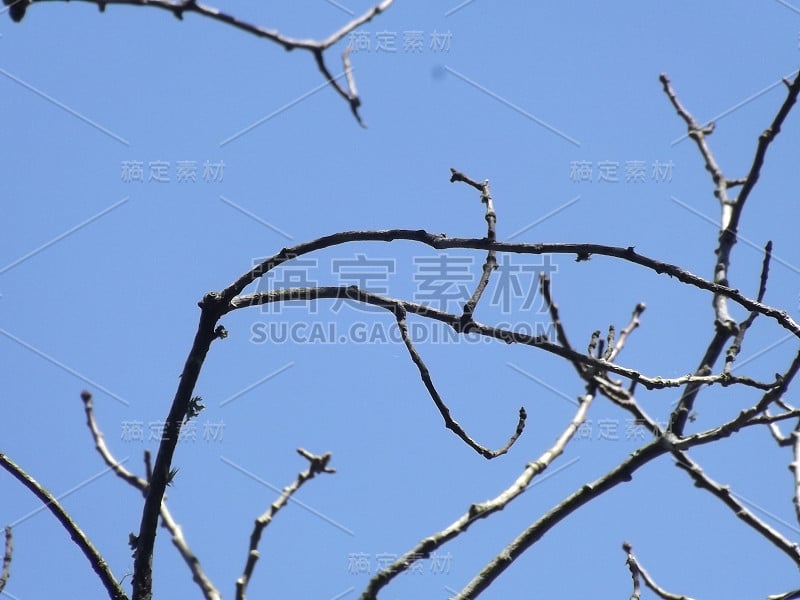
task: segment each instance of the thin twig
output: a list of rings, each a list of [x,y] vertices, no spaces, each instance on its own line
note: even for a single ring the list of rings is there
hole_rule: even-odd
[[[546,306],[549,312],[553,324],[556,330],[556,339],[564,348],[573,349],[569,341],[562,321],[561,321],[559,309],[552,296],[551,281],[550,277],[545,272],[540,272],[539,279],[540,289]],[[575,365],[577,369],[580,365]]]
[[[181,21],[185,13],[194,13],[206,18],[225,24],[260,38],[266,39],[279,45],[288,51],[297,49],[309,51],[313,56],[318,68],[328,82],[341,97],[345,99],[359,124],[364,125],[358,110],[361,102],[357,93],[347,57],[343,56],[349,89],[345,89],[331,73],[324,60],[324,52],[353,31],[389,8],[394,0],[384,0],[348,23],[322,41],[288,37],[275,30],[257,26],[213,7],[204,5],[192,0],[79,0],[87,3],[96,4],[103,13],[108,5],[124,5],[159,8],[170,12]],[[56,0],[20,0],[10,11],[11,16],[16,22],[23,19],[27,5],[42,2],[51,2]]]
[[[702,128],[680,103],[666,75],[662,74],[660,79],[666,94],[681,118],[686,122],[689,135],[696,143],[715,184],[715,195],[720,202],[721,212],[719,244],[715,252],[714,283],[725,286],[729,286],[728,275],[732,247],[736,243],[738,224],[744,205],[759,177],[766,151],[779,132],[800,91],[800,72],[792,83],[784,81],[787,87],[787,96],[769,128],[763,132],[759,138],[754,159],[737,198],[733,201],[728,198],[729,181],[722,173],[705,139],[713,130],[713,126]],[[722,352],[722,348],[729,338],[738,334],[738,326],[729,313],[727,303],[729,296],[715,292],[713,303],[715,314],[715,334],[695,374],[703,375],[711,370]],[[699,384],[689,384],[670,418],[669,430],[678,435],[682,434],[696,398],[701,388]]]
[[[636,471],[655,459],[668,452],[668,445],[657,439],[638,449],[618,465],[596,480],[583,485],[576,491],[534,522],[496,555],[452,600],[472,600],[488,587],[530,547],[543,537],[547,532],[578,509],[618,485],[630,481]]]
[[[4,589],[10,576],[10,565],[12,560],[13,550],[13,537],[12,528],[9,526],[4,527],[5,541],[2,570],[0,573],[0,594]]]
[[[677,459],[675,464],[689,475],[697,487],[707,490],[731,510],[734,515],[752,528],[783,552],[794,562],[796,566],[800,567],[800,546],[795,542],[786,538],[744,506],[730,490],[729,486],[723,486],[712,479],[684,452],[675,453]]]
[[[535,347],[571,361],[581,363],[600,371],[613,372],[643,385],[648,389],[659,389],[677,387],[696,382],[703,385],[716,384],[726,385],[739,384],[767,391],[775,386],[776,382],[760,382],[747,377],[723,374],[689,375],[671,379],[647,376],[635,370],[584,354],[549,341],[546,336],[534,336],[518,331],[486,325],[474,320],[464,329],[459,316],[416,303],[384,296],[362,290],[355,286],[324,286],[311,288],[288,288],[239,296],[232,302],[234,310],[259,305],[297,300],[312,301],[323,299],[339,299],[344,298],[383,308],[395,314],[401,309],[414,314],[442,322],[463,334],[470,333],[499,340],[509,344],[516,343]]]
[[[795,508],[796,518],[800,524],[800,422],[799,420],[791,434],[793,457],[793,461],[790,463],[789,468],[793,476],[793,486],[794,490],[793,499],[793,504]]]
[[[724,368],[724,372],[729,373],[732,371],[733,363],[741,350],[745,334],[757,317],[758,313],[751,311],[743,322],[739,324],[738,331],[733,341],[726,354]],[[772,253],[772,242],[771,240],[766,243],[764,257],[762,265],[757,301],[762,302],[766,291],[766,287],[769,273],[769,269]]]
[[[656,595],[665,600],[693,600],[689,597],[684,595],[673,594],[658,586],[649,574],[638,562],[633,553],[632,545],[628,542],[623,542],[623,549],[627,554],[626,562],[631,572],[634,584],[634,592],[631,598],[640,598],[638,577],[641,576],[645,583]]]
[[[453,600],[467,600],[475,598],[492,584],[513,562],[557,524],[579,508],[622,483],[629,482],[637,470],[656,458],[670,451],[678,459],[678,463],[692,475],[697,485],[708,488],[722,499],[742,520],[791,557],[796,564],[800,564],[800,546],[789,541],[746,510],[730,494],[726,489],[711,481],[684,451],[705,441],[699,437],[680,439],[668,431],[635,451],[627,458],[600,478],[583,486],[536,521],[504,548],[455,596]],[[781,379],[782,383],[763,395],[759,402],[749,410],[750,414],[742,417],[742,427],[749,417],[761,413],[771,404],[777,401],[800,370],[800,351]],[[654,432],[660,431],[657,425],[640,410],[637,418],[646,421],[646,425]],[[634,402],[630,408],[639,408]]]
[[[496,216],[488,180],[480,183],[466,176],[455,169],[451,168],[451,175],[450,182],[464,182],[481,191],[480,200],[486,206],[485,217],[487,224],[487,240],[496,241]],[[489,250],[483,266],[481,276],[472,295],[463,307],[462,320],[465,325],[471,321],[478,303],[489,281],[491,274],[497,267],[496,254],[495,250]]]
[[[302,448],[298,448],[297,452],[309,461],[309,466],[306,470],[299,473],[296,480],[290,485],[284,488],[279,498],[272,503],[267,511],[255,520],[254,526],[251,535],[248,553],[243,573],[236,582],[236,600],[245,600],[247,587],[253,574],[255,566],[260,556],[258,547],[263,531],[271,522],[280,509],[283,508],[304,483],[320,473],[335,473],[335,469],[327,466],[332,456],[330,452],[320,456],[314,455]]]
[[[625,328],[621,332],[610,354],[606,359],[610,362],[613,362],[622,350],[629,336],[640,324],[640,318],[646,308],[646,304],[639,302],[634,308],[631,315],[631,319]]]
[[[428,557],[446,543],[466,531],[476,520],[486,518],[498,511],[502,510],[529,488],[533,479],[547,469],[563,452],[566,446],[584,421],[594,397],[588,394],[582,397],[577,410],[571,421],[556,440],[538,459],[527,464],[524,470],[511,485],[494,498],[487,501],[471,505],[465,514],[443,530],[426,537],[393,563],[374,576],[360,596],[359,600],[374,600],[380,590],[398,575],[406,571],[417,560]]]
[[[182,529],[173,518],[164,500],[160,511],[163,527],[169,531],[172,542],[189,568],[194,580],[200,588],[206,600],[221,600],[221,595],[201,566],[200,561],[191,549],[182,533]],[[148,485],[148,480],[136,476],[130,472],[113,456],[105,443],[103,434],[98,427],[94,416],[92,394],[85,390],[80,394],[84,404],[88,427],[94,439],[96,449],[104,461],[119,477],[138,490],[146,497]],[[150,451],[145,451],[145,458],[146,471],[149,479],[152,474],[150,463]]]
[[[415,347],[408,331],[406,310],[401,306],[396,306],[394,311],[402,339],[412,360],[417,367],[423,382],[445,423],[446,428],[452,431],[469,446],[486,459],[492,459],[507,453],[510,448],[517,440],[524,430],[527,415],[524,407],[520,407],[517,425],[515,431],[504,446],[496,450],[491,450],[479,444],[468,435],[457,421],[451,416],[449,408],[444,402],[438,392],[432,380],[429,370]]]

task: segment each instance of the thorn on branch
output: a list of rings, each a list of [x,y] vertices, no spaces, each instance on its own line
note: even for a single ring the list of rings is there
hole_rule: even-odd
[[[193,396],[190,400],[184,420],[184,423],[186,423],[191,419],[197,417],[200,413],[206,407],[202,403],[203,400],[201,396]]]
[[[176,476],[179,471],[179,468],[175,467],[177,468],[170,469],[168,474],[167,476],[166,485],[168,486],[172,486],[174,482],[174,480]]]

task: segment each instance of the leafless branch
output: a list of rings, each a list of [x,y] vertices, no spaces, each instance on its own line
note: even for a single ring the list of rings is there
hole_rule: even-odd
[[[800,598],[800,589],[796,589],[788,592],[776,595],[771,595],[767,597],[767,600],[795,600]]]
[[[12,560],[13,548],[13,536],[12,529],[9,525],[4,528],[5,540],[5,545],[4,550],[2,571],[0,573],[0,594],[4,589],[10,576],[10,565]]]
[[[514,482],[493,499],[470,506],[467,512],[446,528],[422,539],[418,544],[372,578],[358,600],[375,600],[379,591],[398,575],[407,570],[417,560],[428,557],[443,545],[466,531],[476,520],[486,518],[505,507],[512,501],[527,490],[534,478],[547,469],[562,452],[586,418],[593,396],[589,394],[582,397],[574,417],[552,446],[545,451],[537,460],[527,464],[524,470]]]
[[[464,182],[479,190],[481,194],[480,198],[482,203],[486,205],[485,219],[487,223],[487,233],[486,240],[496,241],[496,216],[488,180],[480,183],[464,175],[455,169],[451,168],[451,182]],[[469,322],[488,283],[492,272],[497,268],[496,254],[495,250],[489,250],[483,266],[481,276],[471,297],[465,304],[463,308],[462,320],[465,324]]]
[[[541,517],[519,535],[489,562],[452,600],[471,600],[487,589],[518,557],[556,525],[582,506],[620,484],[631,481],[634,473],[648,463],[669,451],[669,445],[664,443],[662,438],[652,441],[634,452],[620,464],[595,481],[585,484]],[[361,596],[363,600],[369,598]]]
[[[773,403],[777,403],[782,394],[787,390],[788,386],[795,377],[800,369],[800,350],[785,373],[778,376],[776,384],[762,396],[760,400],[752,406],[741,411],[734,419],[705,431],[692,435],[676,439],[675,447],[679,449],[686,449],[697,445],[710,443],[727,437],[749,425],[767,423],[771,421],[762,415]]]
[[[298,448],[297,452],[309,461],[309,466],[306,470],[299,473],[296,480],[290,485],[284,488],[279,498],[271,504],[268,510],[255,520],[254,528],[251,534],[248,554],[243,574],[236,582],[236,600],[245,600],[247,588],[260,555],[258,547],[263,531],[271,522],[279,510],[283,508],[304,483],[321,473],[335,473],[335,469],[327,466],[332,456],[330,452],[320,456],[314,455],[302,448]]]
[[[681,118],[686,122],[688,135],[695,141],[705,162],[706,170],[710,173],[715,184],[719,185],[726,180],[713,155],[706,141],[706,136],[713,133],[715,125],[712,122],[705,126],[701,126],[685,108],[681,104],[672,88],[670,80],[666,74],[662,73],[659,78],[665,93]],[[720,198],[721,202],[725,198]]]
[[[706,142],[706,136],[713,131],[713,126],[703,129],[680,103],[666,75],[662,74],[660,79],[666,94],[681,118],[686,122],[689,135],[696,143],[715,184],[714,194],[720,202],[721,212],[719,244],[715,252],[714,283],[727,287],[729,283],[728,275],[732,247],[736,243],[738,222],[745,203],[759,176],[765,154],[771,142],[780,131],[781,126],[800,92],[800,73],[792,84],[786,82],[788,90],[787,97],[770,126],[759,138],[754,161],[737,198],[731,201],[728,196],[729,181],[723,174]],[[711,370],[719,357],[727,340],[738,334],[738,326],[729,314],[726,301],[731,297],[715,291],[713,302],[715,313],[715,333],[697,370],[696,375],[704,375]],[[687,420],[701,386],[695,383],[688,385],[670,419],[669,430],[678,435],[682,435]],[[766,271],[762,269],[762,280],[766,275]]]
[[[796,518],[800,524],[800,420],[793,430],[791,435],[793,454],[793,460],[789,466],[793,476],[793,486],[794,490],[793,499],[793,504],[795,508]]]
[[[81,391],[81,398],[83,402],[87,421],[87,426],[91,433],[95,443],[96,448],[106,465],[112,469],[116,475],[131,485],[142,491],[146,490],[147,485],[146,481],[136,476],[129,471],[118,461],[114,458],[105,443],[104,436],[97,425],[94,415],[92,394],[87,390]]]
[[[800,325],[784,311],[758,302],[743,295],[737,290],[709,281],[675,265],[647,257],[636,252],[632,246],[626,248],[587,243],[534,244],[491,242],[485,239],[469,238],[449,238],[443,234],[432,234],[422,230],[395,229],[374,231],[349,231],[336,233],[290,248],[285,248],[244,274],[236,281],[217,295],[225,306],[222,315],[243,306],[242,298],[237,298],[247,286],[266,273],[286,262],[315,251],[346,243],[372,241],[390,242],[397,240],[416,241],[438,250],[458,248],[527,254],[549,254],[604,255],[636,264],[660,274],[665,274],[685,284],[729,298],[747,310],[755,311],[773,320],[796,336],[800,338]]]
[[[679,466],[685,468],[695,480],[696,485],[709,489],[735,511],[737,516],[790,556],[796,564],[800,564],[800,546],[793,544],[742,507],[728,491],[710,480],[682,449],[702,443],[702,437],[680,439],[669,432],[662,433],[658,427],[635,402],[630,401],[624,406],[635,412],[637,419],[644,423],[655,436],[654,440],[634,452],[624,461],[597,480],[583,486],[531,525],[501,551],[454,598],[458,600],[474,599],[491,584],[511,563],[558,523],[586,503],[620,484],[631,480],[635,471],[657,457],[669,452],[677,457]],[[781,384],[764,394],[760,401],[748,412],[752,413],[739,419],[743,424],[750,417],[761,413],[774,401],[781,396],[800,368],[800,352],[781,380]],[[602,378],[595,378],[599,386],[607,384]]]
[[[638,580],[640,575],[648,587],[657,595],[665,600],[693,600],[689,597],[670,593],[658,586],[649,574],[638,562],[633,553],[631,543],[623,542],[623,549],[627,554],[626,563],[630,569],[633,581],[634,591],[631,597],[632,600],[640,598],[639,582]]]
[[[206,356],[213,341],[227,336],[226,330],[216,324],[223,311],[218,294],[212,292],[207,294],[199,304],[201,308],[200,320],[193,344],[186,361],[177,390],[169,411],[145,500],[139,532],[134,565],[133,588],[133,600],[152,600],[152,563],[157,524],[163,497],[170,477],[170,468],[179,437],[180,430],[188,413],[193,391]]]
[[[520,408],[516,429],[505,446],[497,450],[491,450],[475,442],[452,417],[448,407],[441,398],[433,383],[428,369],[415,347],[409,334],[406,318],[408,312],[401,306],[397,306],[395,312],[398,325],[404,343],[412,360],[419,370],[420,376],[425,386],[444,420],[446,428],[452,431],[469,446],[485,458],[490,459],[505,454],[521,435],[524,429],[527,416],[524,406]]]
[[[723,502],[733,513],[737,517],[760,534],[788,556],[796,565],[800,567],[800,545],[786,538],[759,518],[742,504],[731,491],[729,486],[723,486],[712,479],[684,452],[677,452],[676,466],[684,470],[693,480],[696,486],[706,490]]]
[[[394,0],[384,0],[348,23],[323,40],[302,39],[285,36],[276,30],[258,26],[240,19],[219,9],[201,4],[194,0],[79,0],[97,5],[102,13],[110,5],[123,5],[158,8],[170,12],[181,21],[185,13],[194,13],[206,18],[222,23],[279,45],[287,51],[298,50],[308,51],[313,55],[316,65],[327,81],[348,104],[359,124],[364,125],[358,110],[361,102],[356,90],[347,52],[343,56],[343,60],[348,89],[344,88],[338,81],[340,76],[333,77],[324,60],[324,52],[353,31],[389,8]],[[51,2],[56,0],[4,0],[5,5],[11,5],[9,12],[12,19],[18,22],[22,20],[29,5],[41,2]]]
[[[733,341],[726,354],[724,372],[730,373],[733,363],[741,350],[745,334],[757,317],[757,313],[751,311],[748,316],[743,322],[739,324],[738,331]],[[762,265],[757,301],[762,303],[766,290],[766,286],[769,273],[769,269],[772,253],[772,242],[770,239],[765,246],[765,253]]]
[[[627,326],[622,330],[612,351],[606,359],[608,362],[613,362],[622,350],[629,336],[640,324],[640,319],[647,306],[643,303],[639,303],[634,308],[632,312],[631,319]]]
[[[163,527],[169,531],[172,542],[191,571],[194,580],[200,588],[206,600],[221,600],[221,595],[203,569],[198,558],[191,549],[183,534],[182,529],[173,518],[164,500],[160,511]],[[81,394],[87,419],[87,425],[94,439],[96,448],[106,464],[122,479],[146,496],[148,485],[147,480],[136,476],[130,472],[117,460],[113,456],[105,443],[104,436],[97,424],[94,416],[92,394],[85,390]],[[151,475],[149,450],[146,454],[147,476]]]
[[[552,296],[551,283],[550,277],[545,273],[540,273],[539,280],[541,292],[546,306],[547,306],[552,322],[556,330],[556,338],[560,345],[566,349],[573,350],[569,341],[562,321],[560,317],[559,309]],[[573,363],[580,373],[580,364]]]
[[[759,178],[767,151],[773,141],[780,132],[784,122],[800,94],[800,72],[795,72],[794,81],[790,82],[784,79],[788,94],[769,127],[763,131],[759,137],[753,161],[736,201],[730,223],[730,228],[735,234],[746,201]]]
[[[112,600],[127,600],[127,596],[121,588],[106,562],[88,538],[64,509],[53,495],[45,489],[23,469],[12,461],[7,455],[0,453],[0,465],[5,469],[36,496],[61,524],[86,557]]]
[[[669,379],[658,376],[650,377],[632,369],[563,347],[550,341],[544,336],[533,336],[522,332],[486,325],[474,320],[464,329],[459,316],[416,303],[384,296],[364,291],[355,286],[323,286],[312,288],[289,288],[238,296],[233,302],[233,310],[257,305],[298,300],[310,301],[345,298],[386,309],[395,314],[399,309],[449,325],[460,333],[469,333],[496,339],[509,344],[516,343],[535,347],[574,362],[581,363],[599,370],[615,373],[641,384],[648,389],[660,389],[683,386],[688,382],[696,382],[706,385],[718,383],[722,385],[740,384],[763,390],[773,389],[775,382],[759,382],[745,376],[730,376],[725,374],[700,376],[690,375]]]

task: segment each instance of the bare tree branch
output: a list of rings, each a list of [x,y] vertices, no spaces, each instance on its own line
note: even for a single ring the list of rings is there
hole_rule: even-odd
[[[724,372],[729,373],[733,367],[733,363],[741,350],[744,337],[757,316],[757,313],[751,311],[748,316],[743,322],[739,324],[738,331],[733,342],[727,351],[725,359]],[[769,269],[772,253],[772,241],[768,241],[765,247],[765,253],[762,265],[757,301],[761,303],[766,292],[766,286],[769,273]]]
[[[632,545],[628,542],[623,542],[623,549],[627,554],[626,563],[630,569],[633,581],[634,591],[630,599],[640,599],[639,583],[638,579],[640,575],[650,589],[661,598],[665,600],[692,600],[692,598],[682,595],[673,594],[659,587],[648,573],[638,562],[633,553]]]
[[[516,429],[504,447],[493,451],[475,442],[452,417],[449,409],[440,396],[434,385],[427,367],[414,346],[409,333],[406,318],[408,312],[400,305],[395,312],[398,325],[404,343],[412,360],[417,367],[424,384],[445,422],[446,428],[452,431],[468,445],[485,458],[490,459],[505,454],[521,435],[524,429],[527,416],[524,406],[520,408],[518,421]]]
[[[767,596],[767,600],[795,600],[800,598],[800,589],[796,589],[782,594],[774,595]]]
[[[492,242],[486,239],[466,238],[449,238],[443,234],[432,234],[422,230],[395,229],[374,231],[348,231],[331,234],[291,248],[284,248],[277,254],[267,259],[243,275],[235,282],[219,294],[222,303],[226,304],[223,314],[243,306],[242,298],[237,298],[247,286],[266,273],[286,262],[315,251],[350,242],[379,241],[388,242],[398,240],[416,241],[438,250],[458,248],[527,254],[573,254],[577,256],[604,255],[633,263],[660,274],[665,274],[685,284],[727,297],[748,310],[755,311],[775,321],[794,335],[800,338],[800,325],[784,311],[761,303],[746,297],[737,290],[709,281],[677,266],[636,253],[633,247],[626,248],[586,243],[573,243],[533,244]]]
[[[173,518],[166,504],[166,497],[162,503],[160,512],[163,527],[169,531],[172,542],[189,568],[194,580],[200,588],[206,600],[221,600],[221,595],[203,569],[199,559],[191,549],[183,534],[182,529]],[[104,461],[119,477],[138,490],[146,497],[148,485],[147,479],[140,478],[130,472],[113,456],[105,443],[105,439],[96,422],[93,409],[93,400],[90,391],[84,390],[81,394],[87,419],[87,425],[95,442],[95,446]],[[151,478],[152,472],[150,465],[150,454],[147,450],[145,457],[147,476]]]
[[[613,372],[643,385],[648,389],[660,389],[683,386],[688,382],[700,382],[704,385],[719,383],[723,385],[740,384],[763,390],[769,390],[775,386],[776,382],[759,382],[747,377],[722,374],[700,376],[690,375],[669,379],[658,376],[650,377],[632,369],[567,348],[551,342],[545,336],[533,336],[517,331],[486,325],[474,320],[464,329],[459,316],[416,303],[375,294],[360,289],[356,286],[324,286],[312,288],[288,288],[239,296],[233,300],[233,310],[271,303],[301,300],[310,301],[345,298],[386,309],[395,314],[401,309],[419,316],[436,320],[451,326],[459,333],[469,333],[493,338],[509,344],[514,343],[532,346],[574,362],[581,363],[599,370]]]
[[[481,184],[464,175],[451,167],[451,182],[465,182],[481,192],[481,201],[486,207],[485,219],[487,223],[487,233],[486,240],[496,241],[496,216],[488,180]],[[489,250],[483,266],[481,276],[472,295],[463,308],[462,320],[465,325],[470,321],[480,299],[489,281],[491,274],[497,267],[496,254],[495,250]]]
[[[127,596],[121,588],[106,562],[88,538],[50,492],[45,489],[23,469],[12,461],[7,455],[0,453],[0,465],[35,495],[54,516],[69,534],[71,538],[84,554],[112,600],[127,600]]]
[[[706,439],[697,435],[683,440],[668,431],[662,434],[659,428],[634,401],[622,405],[632,410],[657,438],[634,452],[627,459],[598,479],[583,486],[523,531],[485,566],[453,600],[465,600],[475,598],[491,584],[516,559],[553,527],[583,505],[620,484],[632,480],[634,472],[652,460],[668,452],[672,453],[678,460],[678,466],[683,467],[693,477],[696,485],[707,489],[719,497],[741,519],[789,556],[795,564],[800,565],[800,546],[789,541],[745,509],[729,492],[708,478],[699,467],[683,450],[701,443]],[[760,414],[783,393],[800,369],[800,352],[781,379],[782,383],[766,393],[754,407],[744,412],[753,413],[734,420],[739,427],[743,426],[749,416]]]
[[[181,375],[180,382],[168,414],[145,500],[139,532],[136,541],[133,582],[133,600],[152,600],[152,561],[158,520],[166,487],[171,478],[170,471],[173,456],[178,442],[180,430],[188,412],[193,392],[203,363],[213,341],[217,339],[226,337],[227,333],[224,328],[215,326],[222,312],[219,295],[209,292],[200,303],[201,310],[200,321],[196,335]]]
[[[793,504],[795,508],[795,513],[799,524],[800,522],[800,419],[793,430],[791,435],[793,455],[793,461],[790,463],[789,468],[793,476],[793,487],[794,491],[793,498]]]
[[[781,550],[794,562],[796,566],[800,567],[800,545],[786,538],[759,518],[744,506],[730,490],[729,486],[724,486],[711,479],[686,453],[680,452],[677,456],[676,466],[688,473],[698,487],[706,490],[723,502],[734,514],[734,515],[759,533],[776,547]]]
[[[5,545],[4,550],[2,571],[0,571],[0,593],[4,590],[10,576],[10,565],[12,560],[13,548],[13,536],[12,529],[9,525],[4,528],[5,540]]]
[[[621,332],[611,353],[606,359],[608,362],[613,362],[622,350],[630,335],[640,324],[640,319],[647,306],[643,303],[638,303],[634,308],[632,312],[631,319],[627,326]]]
[[[236,600],[245,600],[247,587],[252,576],[256,564],[260,556],[258,547],[263,530],[269,525],[279,510],[283,508],[304,483],[320,473],[335,473],[335,469],[328,466],[331,456],[330,452],[320,456],[314,455],[302,448],[298,448],[297,452],[309,461],[309,466],[306,470],[299,473],[296,480],[290,485],[284,488],[279,498],[271,504],[268,510],[255,520],[254,528],[251,534],[248,554],[243,574],[236,582]]]
[[[489,562],[452,600],[471,600],[487,589],[519,556],[540,539],[552,528],[582,506],[620,484],[631,481],[635,471],[669,451],[669,445],[660,438],[652,441],[634,452],[620,464],[601,477],[583,486],[545,514],[519,535]],[[362,600],[369,598],[362,596]]]
[[[449,541],[466,531],[476,520],[486,518],[505,507],[512,501],[528,489],[533,479],[548,468],[551,463],[563,453],[564,449],[584,421],[593,399],[593,395],[587,394],[580,399],[578,408],[572,420],[552,446],[545,451],[537,460],[527,464],[525,469],[513,483],[494,498],[478,504],[472,504],[467,512],[443,530],[422,539],[418,544],[372,578],[358,600],[374,600],[380,590],[398,575],[407,570],[417,560],[425,558]]]
[[[324,61],[324,52],[353,31],[390,7],[394,0],[384,0],[321,41],[288,37],[275,30],[257,26],[215,8],[201,4],[194,0],[78,0],[97,5],[102,13],[110,5],[124,5],[156,8],[169,11],[181,21],[185,13],[194,13],[206,18],[225,24],[255,36],[275,43],[290,51],[298,49],[308,51],[313,55],[316,65],[327,81],[333,88],[348,104],[359,125],[365,125],[358,111],[361,101],[356,90],[347,52],[343,56],[343,60],[348,89],[339,84],[340,76],[333,76]],[[12,19],[17,22],[22,20],[29,5],[41,2],[52,2],[58,0],[4,0],[4,4],[10,6],[9,13]],[[72,0],[62,0],[68,2]]]
[[[721,212],[721,222],[718,247],[715,251],[714,283],[727,287],[729,283],[728,274],[732,249],[737,240],[737,227],[745,203],[759,176],[768,147],[779,132],[783,123],[800,92],[800,74],[796,75],[794,83],[785,82],[788,88],[787,97],[770,126],[759,138],[755,158],[748,174],[745,178],[738,196],[734,201],[728,198],[729,181],[723,174],[706,142],[705,136],[713,132],[713,125],[707,128],[700,127],[694,119],[678,100],[666,75],[662,74],[660,78],[665,92],[681,118],[687,123],[689,136],[696,142],[715,185],[714,193],[720,202]],[[738,333],[738,326],[730,315],[727,306],[728,296],[715,291],[713,303],[716,315],[714,336],[695,374],[704,375],[714,366],[727,340]],[[678,435],[682,434],[700,388],[700,384],[689,384],[670,418],[669,430]]]
[[[738,224],[746,201],[759,178],[766,154],[771,144],[780,132],[784,122],[800,94],[800,72],[795,72],[794,81],[790,82],[784,79],[783,81],[787,89],[787,96],[770,125],[759,137],[757,146],[751,167],[743,182],[741,191],[737,197],[730,223],[730,230],[735,234],[738,228]]]

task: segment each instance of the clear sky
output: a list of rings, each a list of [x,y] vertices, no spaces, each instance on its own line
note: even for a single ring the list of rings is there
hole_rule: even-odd
[[[133,569],[127,534],[138,530],[142,498],[104,467],[86,427],[80,391],[94,393],[96,416],[112,452],[138,475],[169,406],[197,325],[199,300],[282,248],[341,230],[411,228],[458,237],[482,237],[487,229],[477,191],[448,181],[451,167],[492,185],[499,239],[520,242],[589,242],[626,246],[711,278],[720,210],[702,160],[660,87],[658,75],[666,71],[683,103],[701,121],[718,120],[710,143],[727,177],[745,176],[760,132],[770,123],[786,94],[780,80],[800,66],[800,1],[671,3],[398,2],[326,54],[332,73],[341,73],[339,54],[349,44],[366,130],[322,78],[311,57],[192,14],[179,20],[153,8],[50,2],[35,3],[19,25],[0,14],[0,124],[4,212],[0,225],[0,448],[59,497],[121,578]],[[177,450],[169,506],[210,577],[228,599],[243,568],[253,521],[307,465],[294,449],[331,453],[336,473],[311,480],[265,531],[250,597],[356,598],[379,567],[506,487],[566,428],[584,387],[566,363],[537,349],[492,342],[442,341],[445,330],[413,318],[421,353],[453,415],[478,442],[495,449],[507,442],[522,404],[529,414],[527,431],[506,456],[487,462],[446,429],[403,346],[395,339],[390,315],[325,300],[316,305],[242,310],[222,319],[230,337],[213,345],[196,390],[207,405]],[[656,580],[670,591],[700,598],[761,598],[797,587],[797,568],[665,458],[565,520],[507,570],[483,598],[628,597],[632,586],[621,545],[627,539]],[[543,267],[551,272],[553,291],[572,343],[583,350],[593,330],[625,326],[637,302],[648,307],[618,362],[651,376],[676,377],[693,371],[714,328],[710,296],[649,271],[598,256],[587,262],[557,256],[508,256],[475,315],[480,322],[548,327],[532,278]],[[445,598],[461,588],[518,533],[584,483],[600,476],[645,442],[630,427],[630,416],[599,397],[584,430],[536,484],[507,508],[442,548],[438,559],[394,580],[381,599]],[[353,244],[318,253],[274,273],[265,286],[359,284],[376,291],[454,311],[476,280],[484,257],[480,252],[441,252],[402,242]],[[774,146],[743,216],[730,285],[755,298],[763,244],[773,239],[775,260],[765,301],[797,317],[800,291],[796,184],[800,115],[792,114]],[[63,530],[29,492],[6,474],[0,476],[0,522],[14,524],[14,557],[4,598],[105,598],[94,572]],[[797,540],[789,449],[778,449],[766,430],[753,430],[690,454],[782,534]],[[324,38],[370,7],[367,1],[218,2],[215,7],[297,38]],[[738,373],[765,378],[786,368],[798,343],[773,323],[759,318],[745,344]],[[200,596],[162,528],[156,545],[155,590],[158,599]],[[752,391],[714,387],[703,391],[690,432],[721,424],[757,398]],[[643,393],[636,397],[659,421],[665,421],[678,392]]]

